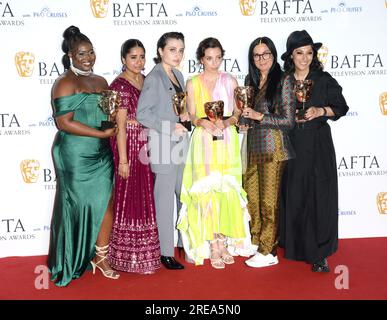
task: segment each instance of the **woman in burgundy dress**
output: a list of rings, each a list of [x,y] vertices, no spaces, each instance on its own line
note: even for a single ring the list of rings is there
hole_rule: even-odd
[[[146,130],[135,118],[138,100],[143,84],[144,78],[141,73],[145,64],[145,48],[139,40],[131,39],[123,43],[121,50],[121,58],[123,65],[123,72],[110,84],[110,89],[118,91],[121,96],[121,101],[116,118],[119,133],[111,141],[115,166],[114,221],[110,240],[109,261],[112,267],[118,270],[145,274],[154,273],[160,266],[160,247],[155,213],[153,185],[154,185],[153,176],[147,161]]]

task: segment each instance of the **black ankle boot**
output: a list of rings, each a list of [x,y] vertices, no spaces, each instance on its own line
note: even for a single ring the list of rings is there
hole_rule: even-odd
[[[162,255],[160,259],[162,264],[168,269],[175,270],[184,269],[184,266],[182,265],[177,261],[176,261],[174,257],[163,256]]]
[[[327,260],[326,258],[325,258],[312,264],[312,272],[322,272],[326,273],[330,271]]]

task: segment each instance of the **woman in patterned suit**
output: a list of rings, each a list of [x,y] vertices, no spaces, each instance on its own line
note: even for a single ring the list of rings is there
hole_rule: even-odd
[[[283,77],[280,67],[277,61],[277,52],[273,41],[266,37],[259,37],[251,43],[248,56],[249,62],[249,73],[244,84],[255,87],[255,98],[254,109],[248,108],[244,109],[242,116],[248,119],[247,123],[250,127],[247,136],[247,162],[246,171],[243,177],[243,184],[248,196],[248,210],[251,216],[250,229],[253,244],[257,249],[256,254],[245,262],[249,267],[263,267],[278,264],[278,259],[276,255],[280,187],[282,174],[287,160],[293,157],[294,153],[289,141],[287,131],[294,126],[295,118],[295,109],[294,96],[289,76]]]

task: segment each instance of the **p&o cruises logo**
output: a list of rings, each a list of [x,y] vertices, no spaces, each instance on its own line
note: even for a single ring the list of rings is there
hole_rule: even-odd
[[[239,0],[239,7],[242,15],[249,16],[260,15],[260,23],[276,23],[317,22],[322,21],[322,16],[316,15],[312,5],[312,0],[297,0],[289,1],[277,0],[275,1]]]
[[[195,6],[192,10],[188,11],[185,12],[185,16],[190,17],[213,17],[218,15],[218,14],[216,10],[202,10],[199,6]]]
[[[322,13],[337,14],[359,13],[362,12],[362,7],[360,6],[347,6],[347,4],[343,1],[339,1],[337,5],[338,6],[327,8],[329,9],[324,9],[321,11]]]
[[[35,11],[32,13],[32,17],[35,18],[67,18],[68,16],[69,15],[65,12],[57,11],[53,11],[48,7],[44,7],[39,11]]]
[[[162,2],[132,2],[127,1],[126,3],[122,2],[111,2],[108,0],[90,0],[91,10],[95,18],[104,18],[108,17],[109,7],[110,4],[110,14],[113,18],[113,26],[141,26],[172,25],[177,25],[177,19],[170,19],[167,10],[166,5]]]
[[[51,128],[56,127],[56,125],[53,117],[51,116],[49,116],[43,120],[41,120],[36,123],[29,124],[29,127],[41,127],[45,128],[49,127]]]
[[[343,210],[339,208],[338,215],[341,216],[350,216],[357,215],[357,212],[354,210]]]

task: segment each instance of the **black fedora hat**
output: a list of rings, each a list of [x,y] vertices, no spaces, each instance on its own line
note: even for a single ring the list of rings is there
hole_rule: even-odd
[[[286,47],[286,52],[281,55],[281,59],[284,60],[290,55],[291,55],[294,49],[305,46],[310,45],[317,51],[321,48],[322,44],[323,43],[317,42],[319,43],[314,43],[311,37],[308,33],[307,31],[303,30],[301,31],[295,31],[290,34],[287,40]]]

